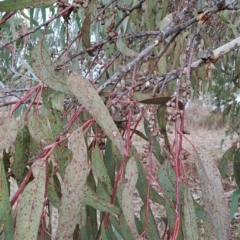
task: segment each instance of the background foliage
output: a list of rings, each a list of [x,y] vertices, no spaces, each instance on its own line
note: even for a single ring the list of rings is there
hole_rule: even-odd
[[[183,142],[188,140],[184,113],[188,111],[187,104],[193,98],[200,100],[208,95],[215,107],[222,109],[225,120],[229,123],[228,134],[239,133],[239,86],[240,6],[237,0],[213,1],[198,0],[186,1],[148,0],[56,1],[11,0],[0,2],[0,55],[1,119],[0,128],[1,168],[0,207],[1,239],[192,239],[200,239],[204,231],[204,239],[230,239],[230,222],[236,210],[240,193],[240,153],[238,139],[224,154],[217,165],[204,155],[192,144],[192,153],[201,185],[202,203],[193,198],[182,164],[185,153]],[[225,177],[229,161],[233,160],[234,176],[237,186],[233,194],[230,212],[225,198],[221,180]],[[157,216],[151,208],[150,202],[157,203],[167,215],[162,229],[156,223]],[[144,202],[138,215],[133,210],[134,204],[132,200],[134,193]],[[137,135],[142,138],[144,152],[134,145],[133,137]],[[56,208],[59,214],[57,231],[53,219],[53,214]],[[173,124],[174,141],[169,139],[169,123]],[[10,178],[17,182],[17,191],[13,192],[13,184],[9,183]],[[154,161],[161,167],[155,174]],[[144,168],[142,162],[148,160],[148,169]]]

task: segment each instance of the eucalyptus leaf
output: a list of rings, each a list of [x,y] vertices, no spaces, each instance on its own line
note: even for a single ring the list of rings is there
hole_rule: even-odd
[[[95,119],[96,121],[102,128],[106,134],[118,148],[120,152],[124,157],[125,153],[125,144],[120,133],[107,109],[102,100],[92,85],[87,79],[82,76],[80,76],[75,73],[71,73],[67,80],[67,84],[69,89],[78,99],[89,112]]]

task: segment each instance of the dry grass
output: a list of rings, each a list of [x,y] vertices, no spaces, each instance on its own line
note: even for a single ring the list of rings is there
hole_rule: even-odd
[[[199,128],[208,129],[210,130],[215,129],[215,130],[224,128],[226,123],[223,118],[223,115],[221,109],[217,108],[218,109],[213,110],[212,106],[208,105],[202,106],[197,103],[191,103],[186,109],[186,117],[185,121],[186,125],[192,128]]]

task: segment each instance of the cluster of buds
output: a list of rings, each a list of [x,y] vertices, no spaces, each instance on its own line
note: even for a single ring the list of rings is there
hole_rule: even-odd
[[[80,6],[85,9],[85,7],[86,9],[90,2],[89,0],[74,0],[73,3],[73,5],[74,7],[79,9]]]
[[[191,82],[192,81],[188,80],[187,81],[182,83],[181,86],[181,90],[183,91],[182,96],[185,100],[187,97],[191,92]]]
[[[160,129],[156,126],[156,122],[157,108],[155,106],[151,105],[149,107],[149,116],[147,118],[148,122],[149,120],[149,124],[148,126],[151,136],[156,137],[158,137],[160,133],[159,130]]]
[[[181,110],[177,110],[175,109],[176,105],[176,97],[174,96],[173,98],[166,103],[167,108],[166,112],[168,113],[165,116],[168,121],[170,121],[174,122],[179,119],[180,119],[183,113],[183,111]]]
[[[117,82],[116,88],[122,92],[126,90],[127,88],[126,87],[127,85],[125,80],[123,78],[118,84]]]

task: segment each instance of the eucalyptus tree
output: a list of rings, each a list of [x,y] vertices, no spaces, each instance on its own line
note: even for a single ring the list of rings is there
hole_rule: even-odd
[[[236,99],[239,89],[240,3],[235,0],[216,1],[194,0],[190,1],[144,0],[111,0],[94,1],[88,0],[70,1],[10,0],[0,2],[1,21],[0,50],[1,115],[0,136],[2,157],[1,166],[1,198],[0,205],[1,237],[7,239],[173,239],[200,239],[204,228],[204,239],[230,239],[230,221],[236,209],[240,190],[235,189],[230,215],[221,180],[226,174],[229,159],[233,159],[235,180],[239,188],[239,144],[235,143],[222,157],[218,166],[200,153],[192,143],[193,153],[201,186],[202,204],[193,199],[187,177],[182,168],[182,161],[187,152],[182,148],[183,141],[188,141],[185,123],[185,107],[189,99],[210,92],[217,106],[224,106],[224,116],[232,116],[230,132],[239,131],[239,104]],[[171,121],[174,126],[174,141],[169,140],[168,125]],[[157,204],[162,211],[161,216],[152,210],[150,203]],[[137,212],[132,196],[136,196],[142,203]],[[137,134],[141,139],[142,147],[135,147],[134,138]],[[59,215],[57,227],[52,216],[56,208]],[[17,182],[17,190],[8,182],[10,178]],[[160,167],[157,173],[152,165],[156,160]],[[147,170],[141,163],[148,160]],[[144,130],[138,127],[143,122]]]

